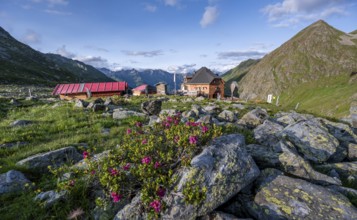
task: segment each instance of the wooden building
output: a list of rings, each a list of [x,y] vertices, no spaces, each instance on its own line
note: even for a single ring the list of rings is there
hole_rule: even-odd
[[[144,84],[142,85],[141,85],[133,89],[132,90],[133,95],[136,96],[152,94],[156,94],[156,87],[150,85]]]
[[[198,96],[201,95],[210,98],[224,97],[224,85],[225,83],[223,79],[217,75],[212,72],[212,71],[205,67],[202,67],[191,76],[186,76],[183,83],[181,87],[181,90],[185,92],[186,94],[194,96]]]
[[[58,84],[53,91],[52,95],[59,95],[61,99],[71,100],[75,98],[82,99],[86,99],[92,97],[106,97],[116,95],[122,95],[127,93],[128,87],[127,82],[101,82],[99,83],[85,83],[63,84]]]
[[[166,95],[168,94],[167,88],[167,84],[163,82],[160,82],[156,84],[155,83],[157,94]]]

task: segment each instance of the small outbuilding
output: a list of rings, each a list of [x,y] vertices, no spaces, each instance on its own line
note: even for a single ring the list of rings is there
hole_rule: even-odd
[[[168,94],[167,89],[167,84],[163,82],[160,82],[156,84],[155,83],[157,94],[166,95]]]
[[[132,90],[133,95],[136,96],[152,94],[156,94],[156,87],[150,85],[144,84],[142,85],[141,85],[133,89]]]
[[[59,95],[61,99],[71,100],[76,98],[81,99],[85,99],[93,97],[107,97],[115,95],[119,95],[120,96],[128,92],[128,86],[127,82],[101,82],[99,83],[84,83],[62,84],[58,84],[55,88],[52,95]]]

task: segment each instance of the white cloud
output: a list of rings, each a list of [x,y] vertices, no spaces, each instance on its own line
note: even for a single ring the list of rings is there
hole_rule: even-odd
[[[69,4],[69,1],[67,0],[31,0],[32,2],[37,3],[44,3],[48,4],[48,6],[52,7],[57,5],[61,5],[64,6]]]
[[[218,53],[218,58],[221,59],[228,59],[237,60],[252,58],[259,58],[265,55],[266,54],[265,52],[255,51],[230,51],[228,52],[222,52]]]
[[[149,4],[145,4],[145,10],[151,12],[156,12],[157,10],[157,6]]]
[[[297,24],[303,21],[308,21],[328,18],[333,15],[347,15],[347,3],[352,0],[280,0],[280,2],[273,4],[268,5],[261,10],[268,18],[269,22],[273,23],[273,26],[278,27],[287,27],[292,25]]]
[[[63,46],[57,49],[55,53],[68,58],[72,59],[76,57],[76,54],[71,52],[66,49],[66,45],[63,45]]]
[[[146,51],[132,51],[124,50],[121,52],[128,56],[138,56],[149,57],[153,57],[163,55],[163,54],[162,50]]]
[[[109,68],[110,65],[109,65],[108,61],[100,56],[85,56],[83,57],[75,57],[74,60],[77,60],[92,66],[99,68],[106,67],[104,68]]]
[[[22,38],[22,41],[27,44],[37,44],[41,42],[41,35],[30,29],[28,29]]]
[[[179,1],[180,0],[164,0],[165,5],[171,6],[175,6],[178,5]]]
[[[72,14],[71,12],[61,11],[51,9],[47,9],[43,11],[49,14],[58,15],[72,15]]]
[[[206,27],[211,24],[215,22],[215,21],[218,17],[219,13],[218,14],[218,10],[216,6],[209,6],[205,8],[205,11],[202,18],[200,22],[201,27],[205,28]]]
[[[84,46],[84,48],[93,50],[101,52],[109,52],[109,50],[104,48],[98,47],[91,45],[88,45]]]
[[[185,74],[193,72],[195,69],[193,68],[197,65],[195,64],[185,64],[183,65],[173,65],[168,67],[167,70],[167,71],[175,73],[180,73]]]

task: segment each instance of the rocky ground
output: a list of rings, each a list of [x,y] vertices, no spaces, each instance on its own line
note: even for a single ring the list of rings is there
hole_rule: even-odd
[[[176,98],[158,97],[142,103],[136,108],[118,104],[112,99],[97,99],[90,102],[79,100],[73,102],[74,108],[91,111],[113,120],[124,120],[131,117],[146,119],[146,127],[162,121],[162,115],[176,114],[180,110],[183,122],[193,121],[236,129],[233,134],[227,134],[213,140],[205,147],[203,151],[192,159],[190,167],[180,169],[176,171],[175,191],[168,192],[163,199],[167,206],[159,218],[163,219],[332,219],[357,219],[357,131],[350,124],[333,121],[307,114],[301,114],[293,111],[273,113],[263,108],[230,101],[209,101],[202,98]],[[59,167],[70,162],[79,167],[86,165],[76,147],[67,147],[33,155],[17,161],[15,168],[0,175],[0,196],[15,193],[26,192],[31,181],[26,176],[26,172],[38,173],[38,177],[48,172],[48,166]],[[93,211],[79,216],[84,219],[146,219],[147,215],[142,211],[140,193],[130,201],[126,200],[105,210],[101,209],[92,201]],[[186,183],[196,180],[200,188],[207,188],[205,199],[198,203],[189,205],[184,202],[182,194]],[[68,192],[49,190],[37,194],[32,200],[42,202],[44,209],[49,209],[58,203],[69,199]],[[8,127],[18,127],[29,126],[34,121],[17,119],[12,122]],[[19,147],[22,143],[0,143],[0,148]],[[105,151],[94,156],[93,160],[100,160],[107,155]],[[62,102],[55,102],[52,107],[60,106]],[[181,105],[188,106],[182,110]],[[17,103],[14,98],[11,103]]]

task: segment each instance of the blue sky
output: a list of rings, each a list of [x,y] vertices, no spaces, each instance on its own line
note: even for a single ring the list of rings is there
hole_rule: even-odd
[[[158,68],[174,72],[185,72],[205,66],[215,70],[225,71],[237,65],[242,61],[251,58],[259,58],[275,49],[288,40],[303,28],[319,19],[323,19],[331,25],[345,32],[350,32],[357,29],[357,0],[351,0],[0,0],[0,25],[17,39],[44,53],[57,53],[70,58],[82,61],[97,67],[105,67],[113,69],[128,68]]]

